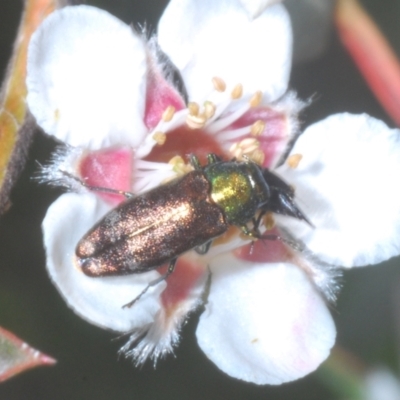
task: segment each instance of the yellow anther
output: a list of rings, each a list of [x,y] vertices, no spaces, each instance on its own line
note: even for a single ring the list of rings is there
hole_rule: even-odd
[[[206,101],[204,104],[204,115],[206,119],[209,119],[213,117],[215,113],[216,109],[216,108],[215,104],[210,101]]]
[[[265,154],[260,148],[256,148],[249,156],[249,158],[255,163],[259,165],[262,165],[265,159]]]
[[[263,132],[265,128],[265,122],[261,120],[259,120],[252,124],[252,125],[250,129],[250,132],[252,136],[260,136]]]
[[[239,146],[247,152],[250,151],[252,151],[259,147],[260,143],[257,139],[253,138],[247,138],[240,141]]]
[[[246,159],[250,159],[256,163],[261,165],[263,163],[265,156],[263,152],[260,148],[260,142],[253,138],[246,138],[239,142],[240,143],[235,143],[230,147],[229,151],[232,155],[234,157],[240,161]]]
[[[189,128],[192,129],[198,129],[203,128],[206,122],[206,118],[202,115],[195,116],[189,114],[186,119],[186,123]]]
[[[267,230],[269,230],[275,227],[275,221],[273,215],[273,213],[269,212],[267,213],[266,213],[263,219],[264,226],[265,226]]]
[[[212,83],[216,91],[217,90],[219,92],[224,92],[226,89],[226,84],[222,78],[218,77],[213,77],[212,79]]]
[[[256,107],[261,103],[263,95],[261,91],[256,91],[254,95],[251,98],[249,102],[251,107]]]
[[[229,151],[229,152],[233,153],[238,147],[239,149],[239,142],[235,142],[230,146]]]
[[[168,164],[175,166],[173,165],[178,164],[179,164],[183,163],[184,165],[184,161],[182,157],[180,156],[175,156],[171,158],[168,162]]]
[[[164,111],[161,118],[164,122],[170,122],[173,117],[175,113],[175,107],[170,105]]]
[[[291,155],[287,158],[286,163],[289,167],[293,169],[297,168],[303,156],[300,154],[294,154],[292,155]]]
[[[190,164],[186,164],[181,156],[176,156],[171,159],[170,159],[168,163],[173,166],[173,170],[178,176],[181,175],[185,174],[193,170],[193,168]]]
[[[185,163],[182,157],[180,156],[175,156],[169,160],[168,163],[169,164],[173,166],[173,170],[176,172],[182,168],[182,165],[185,165]]]
[[[255,144],[252,146],[250,146],[243,148],[243,154],[250,158],[252,158],[251,156],[258,148],[259,144]]]
[[[153,140],[159,145],[163,145],[165,143],[166,139],[166,134],[164,132],[158,131],[152,135]]]
[[[194,102],[189,102],[188,107],[189,114],[193,116],[197,116],[199,112],[199,108],[200,108],[198,103]]]
[[[242,84],[237,84],[233,89],[231,93],[231,98],[234,99],[238,99],[242,97],[243,92],[243,88]]]
[[[58,108],[54,110],[54,119],[55,121],[59,121],[60,117],[60,111]]]

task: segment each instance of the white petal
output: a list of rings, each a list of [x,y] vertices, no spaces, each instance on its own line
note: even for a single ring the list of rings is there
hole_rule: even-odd
[[[38,123],[46,132],[73,146],[86,146],[93,150],[112,145],[122,144],[136,146],[142,139],[145,129],[143,125],[146,63],[144,45],[129,27],[105,11],[90,6],[73,6],[54,12],[46,19],[33,36],[29,48],[27,70],[28,104]]]
[[[390,129],[383,123],[366,115],[337,114],[309,127],[295,144],[291,154],[301,154],[302,158],[297,168],[292,169],[285,165],[278,170],[290,184],[294,185],[299,204],[304,212],[314,225],[315,229],[309,228],[306,224],[293,221],[285,221],[286,225],[293,234],[303,241],[309,249],[325,262],[347,267],[378,263],[400,253],[400,243],[398,239],[400,231],[400,191],[396,183],[400,168],[400,130]]]
[[[303,271],[290,264],[264,264],[246,263],[231,256],[226,256],[216,260],[219,268],[212,267],[212,279],[210,293],[205,311],[201,317],[197,331],[198,343],[207,356],[222,370],[233,377],[258,384],[278,384],[299,378],[313,371],[327,357],[335,339],[335,328],[330,314],[323,301]]]
[[[365,377],[365,389],[364,400],[391,400],[400,399],[400,383],[398,378],[393,372],[388,369],[383,367],[379,367],[371,371],[368,371]]]
[[[240,0],[240,2],[246,10],[251,18],[255,18],[259,16],[269,5],[283,1],[281,0]]]
[[[241,82],[244,94],[252,94],[259,89],[265,92],[265,100],[274,101],[286,91],[289,77],[291,58],[291,30],[289,17],[283,6],[278,4],[268,7],[257,19],[252,19],[240,4],[229,0],[212,1],[182,0],[171,0],[159,23],[159,42],[162,48],[181,71],[191,100],[200,101],[212,90],[211,79],[216,76],[224,79],[230,88]]]
[[[94,324],[117,331],[128,331],[135,328],[141,328],[145,325],[153,322],[153,317],[160,309],[158,295],[165,287],[165,283],[161,283],[150,289],[151,293],[142,297],[134,307],[122,309],[122,306],[133,300],[150,281],[157,278],[159,274],[154,271],[143,274],[136,274],[118,277],[101,277],[95,278],[86,276],[73,265],[73,259],[77,242],[95,222],[99,219],[109,210],[109,206],[99,200],[92,194],[79,194],[69,193],[63,195],[51,205],[43,222],[44,240],[47,256],[47,266],[50,276],[70,307],[83,318]]]

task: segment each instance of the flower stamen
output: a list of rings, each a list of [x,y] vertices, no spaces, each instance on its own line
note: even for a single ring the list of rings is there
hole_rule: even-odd
[[[223,133],[218,134],[218,140],[222,142],[225,141],[231,141],[241,137],[249,134],[250,130],[249,125],[244,127],[221,132]]]
[[[185,163],[183,158],[180,156],[175,156],[169,160],[168,164],[172,165],[172,168],[175,173],[179,176],[186,174],[191,171],[193,170],[193,168],[191,164],[189,164]]]
[[[265,153],[261,150],[263,149],[257,148],[259,149],[255,149],[249,157],[253,162],[259,165],[263,165],[265,158]]]
[[[186,122],[187,126],[191,129],[199,129],[203,128],[208,121],[215,116],[216,106],[213,102],[209,101],[205,101],[202,112],[200,112],[200,108],[198,103],[193,102],[189,103],[188,108],[189,112],[186,118]]]
[[[262,100],[263,95],[261,91],[256,91],[254,95],[251,98],[249,102],[250,106],[254,108],[255,107],[259,106]]]
[[[212,83],[214,87],[215,90],[219,92],[224,92],[226,89],[226,84],[224,80],[222,78],[218,77],[213,77],[212,79]]]
[[[199,110],[200,108],[198,103],[194,102],[189,102],[188,107],[187,106],[190,115],[195,116],[197,116],[199,114]]]
[[[189,128],[194,130],[196,129],[200,129],[204,127],[207,120],[205,116],[203,115],[192,115],[188,114],[186,119],[186,123]]]
[[[161,117],[164,122],[168,122],[171,121],[174,115],[176,110],[174,106],[170,105],[164,110],[163,114],[162,112],[162,117]]]
[[[152,135],[153,140],[160,146],[164,144],[166,140],[166,134],[164,132],[158,131]]]
[[[213,123],[211,128],[210,126],[210,133],[215,133],[215,134],[222,131],[230,125],[234,123],[236,121],[244,114],[248,111],[250,105],[246,104],[237,109],[237,110],[229,114],[225,117],[220,119],[214,123]]]
[[[212,118],[215,114],[216,109],[216,105],[212,102],[210,101],[206,101],[204,104],[204,115],[207,119],[208,120]]]
[[[231,98],[234,100],[241,98],[243,93],[243,88],[242,84],[238,83],[233,89],[231,93]]]
[[[303,154],[294,154],[290,156],[289,156],[287,160],[286,159],[286,163],[290,168],[295,169],[297,168],[303,156],[301,155]]]
[[[140,193],[147,190],[159,185],[163,182],[170,179],[175,177],[175,173],[171,164],[162,162],[156,162],[139,159],[135,162],[134,184],[133,187],[135,193]]]
[[[258,164],[262,164],[264,160],[264,155],[263,151],[258,147],[260,147],[260,143],[257,139],[253,138],[245,138],[239,142],[233,143],[229,150],[233,157],[240,161],[249,159]]]
[[[256,122],[251,125],[250,132],[252,136],[260,136],[263,132],[265,129],[266,124],[265,122],[261,120],[257,120]]]

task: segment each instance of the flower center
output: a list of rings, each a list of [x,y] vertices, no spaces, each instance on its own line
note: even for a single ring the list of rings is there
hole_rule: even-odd
[[[246,157],[262,165],[265,159],[258,137],[263,134],[266,128],[266,122],[259,118],[252,118],[253,111],[259,106],[262,100],[262,91],[257,91],[252,97],[243,99],[243,86],[239,83],[228,91],[225,81],[216,76],[212,80],[212,91],[203,103],[189,102],[186,108],[176,112],[173,105],[167,106],[162,114],[159,122],[150,135],[151,139],[157,143],[145,158],[149,161],[168,162],[172,157],[179,156],[186,160],[189,154],[195,154],[203,164],[208,153],[214,153],[226,159],[236,158],[240,160]]]
[[[179,156],[188,161],[188,156],[192,154],[196,155],[202,164],[206,163],[208,153],[214,153],[226,157],[227,155],[216,138],[208,134],[205,130],[201,129],[192,130],[187,125],[183,125],[167,133],[163,145],[155,146],[147,157],[145,157],[145,160],[150,161],[163,162],[167,163],[174,157]]]

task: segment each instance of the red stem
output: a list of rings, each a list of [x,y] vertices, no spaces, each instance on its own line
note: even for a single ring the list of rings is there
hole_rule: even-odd
[[[386,40],[375,24],[362,8],[357,0],[337,0],[337,5],[335,19],[336,25],[342,42],[352,57],[373,92],[383,107],[397,125],[400,126],[400,65],[395,54]]]

